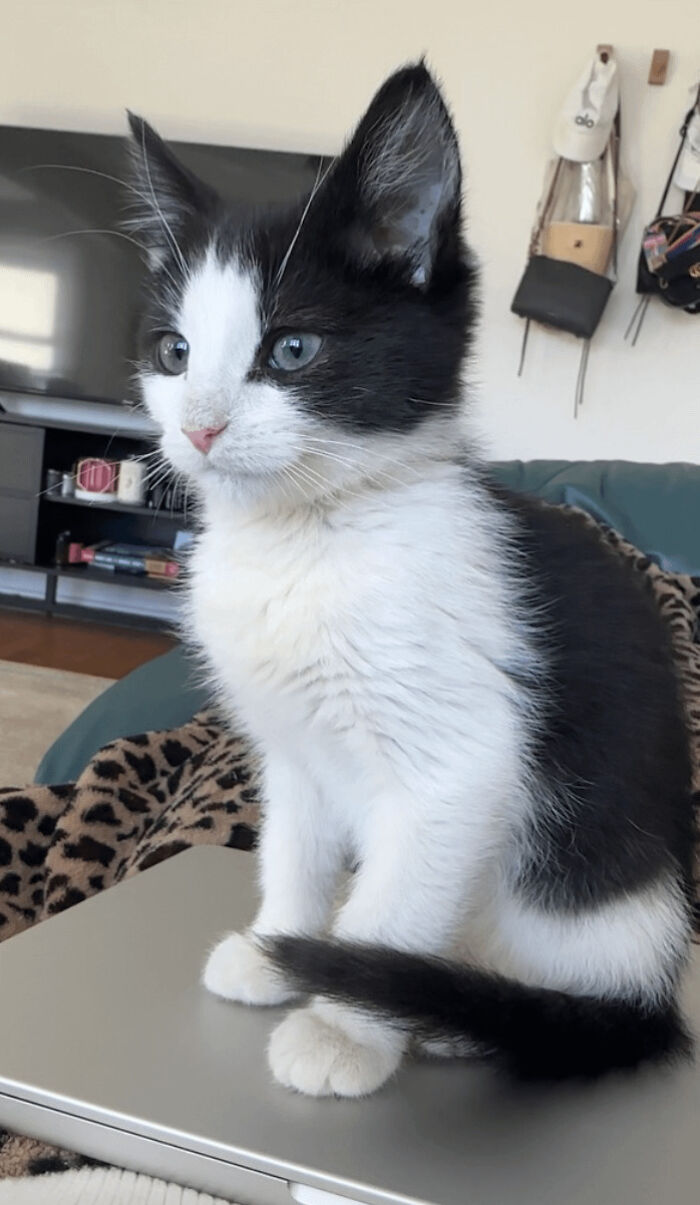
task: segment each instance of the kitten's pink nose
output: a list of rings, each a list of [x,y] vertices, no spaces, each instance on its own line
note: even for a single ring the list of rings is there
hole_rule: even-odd
[[[214,427],[191,430],[183,428],[184,433],[194,446],[198,450],[205,454],[209,452],[214,441],[219,434],[224,431],[228,423],[215,428]]]

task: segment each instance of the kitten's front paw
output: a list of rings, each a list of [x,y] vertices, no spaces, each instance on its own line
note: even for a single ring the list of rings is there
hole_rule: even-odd
[[[209,991],[226,999],[252,1005],[278,1005],[293,999],[295,994],[287,985],[251,937],[237,933],[232,933],[218,943],[209,956],[203,972],[203,984]]]
[[[360,1097],[370,1094],[380,1087],[397,1069],[402,1057],[403,1043],[393,1031],[377,1029],[374,1034],[367,1033],[362,1040],[350,1035],[328,1018],[321,1016],[311,1006],[293,1012],[274,1030],[269,1045],[268,1056],[271,1069],[276,1079],[285,1086],[312,1096]]]

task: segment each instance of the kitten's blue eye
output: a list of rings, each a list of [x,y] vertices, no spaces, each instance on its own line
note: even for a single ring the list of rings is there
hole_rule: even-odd
[[[184,373],[187,367],[190,347],[186,339],[176,332],[167,332],[160,337],[155,347],[155,365],[158,370],[169,375],[178,375]]]
[[[320,336],[310,333],[295,333],[284,334],[274,344],[268,362],[271,367],[284,371],[295,371],[304,367],[313,361],[321,348],[322,340]]]

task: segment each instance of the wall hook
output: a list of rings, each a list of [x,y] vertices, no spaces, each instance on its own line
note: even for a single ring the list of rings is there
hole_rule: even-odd
[[[652,56],[648,80],[649,85],[665,85],[670,56],[669,50],[661,49],[655,49]]]

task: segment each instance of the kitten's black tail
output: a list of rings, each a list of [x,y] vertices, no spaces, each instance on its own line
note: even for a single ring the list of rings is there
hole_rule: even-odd
[[[490,1050],[517,1078],[554,1080],[574,1077],[593,1078],[615,1068],[632,1068],[645,1061],[669,1060],[691,1052],[691,1040],[674,1002],[645,1006],[629,1001],[572,995],[558,990],[530,987],[499,975],[437,959],[419,957],[383,948],[285,937],[265,944],[274,962],[297,989],[390,1016],[421,1038],[465,1037]]]

